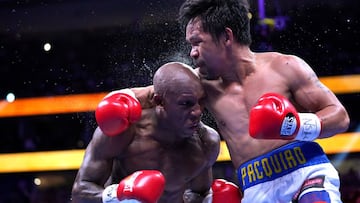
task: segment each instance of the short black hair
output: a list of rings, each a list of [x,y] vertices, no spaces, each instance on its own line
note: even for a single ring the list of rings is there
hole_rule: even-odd
[[[250,31],[249,4],[246,0],[186,0],[180,7],[177,20],[180,24],[182,31],[185,31],[187,24],[192,20],[198,16],[201,20],[204,31],[210,33],[214,38],[218,40],[221,35],[225,33],[225,28],[227,27],[231,29],[234,34],[234,37],[236,41],[243,45],[250,45],[252,41]]]

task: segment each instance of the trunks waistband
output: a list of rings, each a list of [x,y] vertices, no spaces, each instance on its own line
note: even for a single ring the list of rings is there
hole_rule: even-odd
[[[303,167],[324,163],[329,163],[329,160],[324,152],[317,142],[296,141],[280,147],[274,150],[244,163],[238,168],[237,173],[239,181],[240,186],[243,191],[248,188],[261,183],[273,180],[279,177],[283,176]]]

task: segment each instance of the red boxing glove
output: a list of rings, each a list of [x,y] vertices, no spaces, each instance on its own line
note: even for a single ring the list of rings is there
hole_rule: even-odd
[[[141,118],[141,114],[142,110],[139,101],[135,97],[132,91],[128,89],[127,91],[125,90],[115,91],[110,93],[100,102],[95,111],[95,116],[97,123],[99,127],[106,135],[111,136],[117,135],[124,131],[128,128],[130,124],[137,121]]]
[[[118,184],[114,184],[107,187],[103,192],[102,197],[103,203],[117,203],[122,200],[137,200],[143,203],[156,203],[160,198],[164,190],[165,184],[165,179],[163,175],[160,171],[154,170],[142,170],[133,173],[124,179]]]
[[[267,93],[260,98],[255,106],[251,109],[249,119],[249,135],[258,139],[282,139],[291,140],[293,139],[307,141],[311,141],[317,138],[321,131],[321,122],[317,115],[312,113],[298,113],[294,106],[284,96],[274,93]]]
[[[241,203],[242,195],[238,187],[234,183],[226,181],[227,180],[221,179],[215,179],[212,184],[212,202],[215,203],[225,203],[223,202],[230,203]]]

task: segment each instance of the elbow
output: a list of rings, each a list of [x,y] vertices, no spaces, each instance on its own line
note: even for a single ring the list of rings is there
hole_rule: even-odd
[[[343,107],[342,112],[342,118],[343,118],[340,125],[342,130],[342,132],[346,132],[348,130],[350,123],[350,118],[346,110]]]
[[[77,191],[73,189],[71,192],[71,202],[74,203],[80,202],[78,200],[78,196],[79,196]]]
[[[348,130],[350,123],[350,119],[348,114],[345,108],[343,107],[339,108],[335,109],[337,110],[333,110],[331,114],[328,114],[329,117],[327,117],[323,120],[325,124],[326,125],[321,127],[325,127],[321,134],[318,138],[326,138],[334,136],[337,134],[346,132]]]
[[[79,189],[78,184],[75,183],[71,191],[71,201],[72,203],[76,203],[81,202],[80,200],[81,192],[80,187]]]
[[[339,108],[337,115],[338,119],[337,120],[336,126],[337,126],[335,131],[337,132],[335,133],[342,133],[347,131],[349,127],[350,123],[350,119],[348,114],[345,108],[343,107],[341,108]]]

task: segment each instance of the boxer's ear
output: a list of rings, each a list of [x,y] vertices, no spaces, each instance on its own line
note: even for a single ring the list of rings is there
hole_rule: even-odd
[[[160,95],[156,94],[154,94],[153,99],[153,100],[156,105],[162,105],[163,103],[163,99]]]
[[[232,42],[234,38],[233,37],[233,33],[231,28],[226,27],[225,30],[224,34],[225,42],[230,42],[228,41]]]

